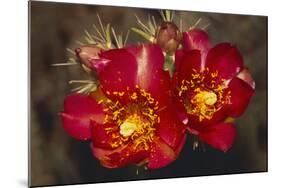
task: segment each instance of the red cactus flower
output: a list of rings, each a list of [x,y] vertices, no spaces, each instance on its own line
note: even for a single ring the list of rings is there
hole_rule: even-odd
[[[185,105],[180,105],[188,117],[188,128],[189,132],[198,136],[201,141],[205,142],[215,148],[226,152],[233,144],[236,134],[236,130],[233,124],[225,121],[227,117],[238,117],[243,114],[254,92],[254,82],[248,70],[244,67],[242,58],[236,47],[228,43],[221,43],[212,48],[207,34],[201,30],[196,29],[183,33],[183,49],[176,52],[176,71],[174,75],[174,80],[176,95],[180,102]]]
[[[174,107],[171,102],[171,84],[169,74],[162,70],[164,59],[161,49],[155,45],[140,45],[142,46],[131,47],[100,52],[98,58],[94,58],[90,61],[93,69],[98,73],[100,84],[99,89],[90,95],[79,95],[77,94],[66,97],[64,105],[64,110],[61,114],[64,129],[72,136],[77,139],[84,140],[92,140],[91,146],[93,155],[100,160],[102,165],[109,168],[115,168],[138,163],[147,163],[148,168],[158,168],[163,167],[175,160],[184,144],[186,127],[176,118]]]

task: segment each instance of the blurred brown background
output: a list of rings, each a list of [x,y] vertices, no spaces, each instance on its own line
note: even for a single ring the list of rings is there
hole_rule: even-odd
[[[31,60],[30,64],[31,72],[31,123],[30,127],[31,145],[31,167],[31,186],[113,181],[156,178],[191,176],[237,173],[267,171],[267,33],[267,17],[179,11],[176,12],[176,17],[183,19],[185,28],[192,26],[198,19],[202,17],[201,27],[210,24],[207,30],[211,37],[213,44],[221,42],[231,42],[237,45],[243,55],[245,63],[249,68],[256,82],[256,92],[246,112],[236,123],[238,131],[238,136],[232,149],[226,154],[212,149],[206,146],[206,151],[192,151],[191,140],[189,140],[178,159],[170,165],[162,169],[150,171],[139,169],[139,175],[136,174],[137,167],[128,167],[120,169],[107,169],[100,166],[98,161],[92,157],[88,142],[80,142],[73,139],[64,132],[58,114],[63,108],[63,100],[65,95],[69,94],[72,87],[68,84],[68,80],[85,78],[85,75],[79,66],[53,67],[52,64],[66,62],[69,55],[65,48],[73,48],[78,45],[74,42],[82,39],[84,29],[93,31],[92,24],[97,22],[96,14],[99,13],[104,23],[111,23],[117,31],[125,33],[131,27],[136,25],[135,14],[145,21],[149,13],[154,16],[159,23],[161,19],[158,10],[86,5],[39,2],[31,2],[31,25],[30,29],[31,35]],[[129,37],[129,43],[133,43],[142,39],[132,32]]]

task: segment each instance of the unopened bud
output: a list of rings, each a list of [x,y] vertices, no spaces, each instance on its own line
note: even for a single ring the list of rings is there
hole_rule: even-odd
[[[159,45],[161,49],[167,53],[174,53],[177,49],[181,41],[182,37],[181,33],[178,28],[174,23],[170,22],[163,22],[160,26],[156,32],[156,43]]]
[[[97,59],[99,58],[99,54],[102,50],[102,49],[93,45],[86,45],[75,49],[76,56],[77,56],[81,64],[86,66],[86,67],[90,68],[92,67],[91,63],[90,63],[92,59]]]

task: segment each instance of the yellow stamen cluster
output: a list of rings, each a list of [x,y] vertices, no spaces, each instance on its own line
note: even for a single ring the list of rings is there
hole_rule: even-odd
[[[195,115],[199,118],[199,122],[205,119],[210,119],[213,117],[214,113],[221,109],[223,105],[230,102],[230,91],[226,91],[227,86],[226,85],[226,80],[218,78],[218,71],[210,72],[208,68],[198,71],[193,68],[192,78],[189,80],[182,80],[180,88],[178,90],[178,94],[182,99],[189,114]]]
[[[118,147],[123,144],[125,144],[129,141],[133,141],[136,148],[143,148],[147,150],[149,149],[149,142],[151,142],[154,136],[155,128],[156,124],[160,123],[160,117],[155,113],[159,108],[158,103],[151,95],[151,94],[140,88],[136,84],[134,92],[130,92],[130,88],[127,87],[127,92],[111,92],[107,91],[107,95],[111,95],[115,98],[120,100],[113,101],[108,99],[99,101],[101,103],[105,105],[104,110],[106,114],[104,120],[104,124],[108,123],[118,125],[114,128],[106,128],[107,133],[111,135],[114,141],[110,143],[113,148]],[[123,101],[126,100],[126,105],[119,101]]]

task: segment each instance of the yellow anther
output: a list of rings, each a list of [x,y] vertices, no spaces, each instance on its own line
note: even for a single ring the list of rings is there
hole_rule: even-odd
[[[218,76],[218,71],[211,73],[211,77],[214,78]]]
[[[200,77],[200,75],[198,74],[192,74],[193,79],[196,79]]]
[[[152,104],[154,103],[154,99],[151,97],[149,97],[148,100],[149,103]]]
[[[131,96],[131,97],[133,100],[137,99],[137,93],[135,91]]]
[[[180,97],[182,94],[182,90],[180,90],[178,94]]]

